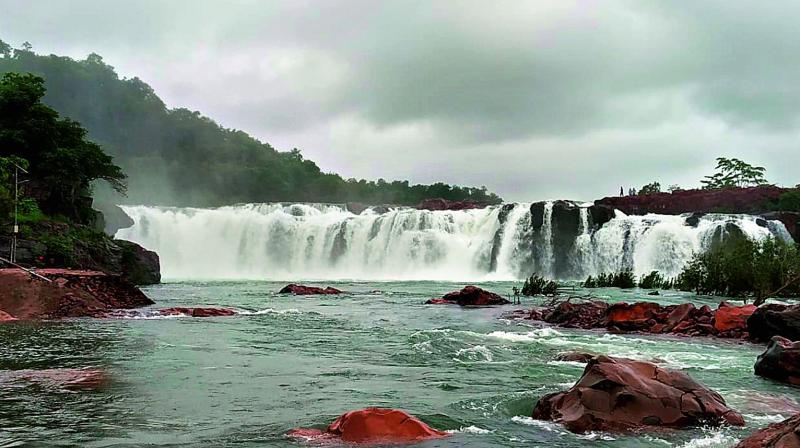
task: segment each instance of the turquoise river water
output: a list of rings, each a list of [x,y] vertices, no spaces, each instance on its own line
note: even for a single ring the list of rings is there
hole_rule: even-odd
[[[233,282],[171,282],[144,289],[161,306],[228,306],[242,312],[234,317],[200,318],[79,319],[59,322],[15,323],[0,326],[0,373],[23,369],[98,367],[108,370],[114,379],[110,387],[97,391],[70,392],[17,381],[0,382],[0,446],[171,447],[290,447],[302,445],[283,436],[286,431],[299,426],[324,426],[343,412],[374,405],[404,409],[437,428],[454,432],[452,437],[418,445],[424,447],[501,447],[524,446],[573,447],[728,447],[760,427],[788,416],[785,405],[797,404],[798,390],[756,377],[751,366],[763,346],[709,339],[609,335],[595,332],[550,328],[500,319],[501,312],[520,307],[463,309],[456,306],[424,306],[422,301],[464,286],[445,282],[330,282],[347,293],[343,295],[298,297],[275,294],[285,283],[241,281]],[[658,361],[664,366],[683,370],[722,394],[731,406],[746,415],[747,428],[698,428],[647,435],[569,434],[556,424],[533,421],[529,417],[538,396],[570,387],[581,375],[583,365],[551,361],[555,354],[569,349]],[[594,290],[593,295],[611,300],[651,299],[644,291]],[[718,303],[718,299],[670,293],[655,298],[663,303]],[[480,285],[506,295],[513,283],[497,282]]]

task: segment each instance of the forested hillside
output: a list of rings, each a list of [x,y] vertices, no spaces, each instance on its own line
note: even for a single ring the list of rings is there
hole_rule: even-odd
[[[62,115],[81,122],[89,132],[89,137],[100,145],[129,176],[127,203],[193,206],[211,206],[243,202],[295,201],[322,202],[360,202],[370,204],[416,204],[424,199],[440,197],[451,200],[469,199],[481,202],[498,203],[500,198],[482,188],[460,187],[438,183],[431,185],[411,185],[406,181],[369,181],[343,178],[336,174],[323,172],[313,161],[304,159],[299,150],[281,152],[239,130],[226,129],[198,112],[182,108],[168,109],[149,85],[137,78],[122,79],[95,53],[80,61],[54,55],[37,55],[27,44],[21,49],[12,49],[0,41],[0,74],[8,72],[30,72],[45,78],[47,92],[44,101]],[[101,190],[101,195],[112,194]]]

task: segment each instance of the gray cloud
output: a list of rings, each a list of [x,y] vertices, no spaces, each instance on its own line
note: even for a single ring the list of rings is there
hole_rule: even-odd
[[[150,83],[168,104],[198,109],[226,126],[242,129],[281,148],[299,147],[324,168],[350,176],[486,185],[511,200],[567,196],[589,199],[653,180],[691,185],[712,168],[715,156],[734,155],[766,165],[772,181],[794,185],[798,180],[789,168],[800,162],[797,142],[800,93],[800,40],[795,38],[800,3],[777,1],[757,6],[744,2],[539,1],[535,2],[311,1],[273,2],[247,1],[37,1],[0,0],[0,37],[16,45],[28,39],[36,50],[80,56],[97,51],[124,76],[138,76]]]

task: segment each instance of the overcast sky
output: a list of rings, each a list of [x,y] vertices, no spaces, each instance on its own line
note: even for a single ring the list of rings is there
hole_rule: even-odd
[[[592,199],[655,180],[667,185],[696,186],[703,175],[712,173],[716,156],[736,156],[766,167],[769,181],[791,186],[800,182],[800,2],[794,1],[491,1],[272,1],[0,0],[0,38],[16,47],[29,40],[37,53],[55,53],[81,58],[95,51],[123,77],[137,76],[149,83],[169,106],[197,109],[226,127],[241,129],[283,151],[296,147],[326,170],[348,177],[398,179],[426,183],[440,180],[463,185],[485,185],[509,201],[557,198]]]

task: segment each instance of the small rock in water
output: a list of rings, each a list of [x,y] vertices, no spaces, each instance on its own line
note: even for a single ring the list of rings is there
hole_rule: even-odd
[[[449,293],[441,298],[431,299],[426,302],[426,304],[457,304],[461,306],[480,306],[501,305],[510,304],[510,301],[495,293],[490,292],[478,287],[469,285],[463,288],[462,290]]]
[[[649,296],[660,296],[660,292],[656,290],[653,290],[648,293]]]
[[[309,295],[333,295],[342,293],[342,291],[329,286],[325,288],[293,284],[289,284],[280,290],[279,294]]]
[[[352,411],[341,416],[324,430],[304,428],[295,429],[286,434],[290,437],[313,441],[320,441],[337,439],[347,443],[370,444],[407,444],[420,442],[426,440],[443,438],[449,436],[448,433],[436,430],[414,417],[400,410],[377,408],[367,408],[362,410]]]
[[[223,308],[201,307],[172,307],[158,310],[158,314],[166,316],[175,315],[184,315],[194,317],[206,317],[229,316],[236,315],[235,311]]]
[[[552,421],[563,424],[568,430],[578,433],[593,431],[630,431],[653,427],[681,427],[707,425],[718,426],[724,424],[744,426],[742,415],[727,407],[722,397],[681,372],[662,368],[647,362],[602,356],[590,359],[579,382],[567,391],[543,396],[536,405],[531,416],[535,419]]]
[[[565,352],[559,353],[553,358],[556,361],[570,362],[587,363],[596,355],[591,354],[587,353],[573,352]]]

